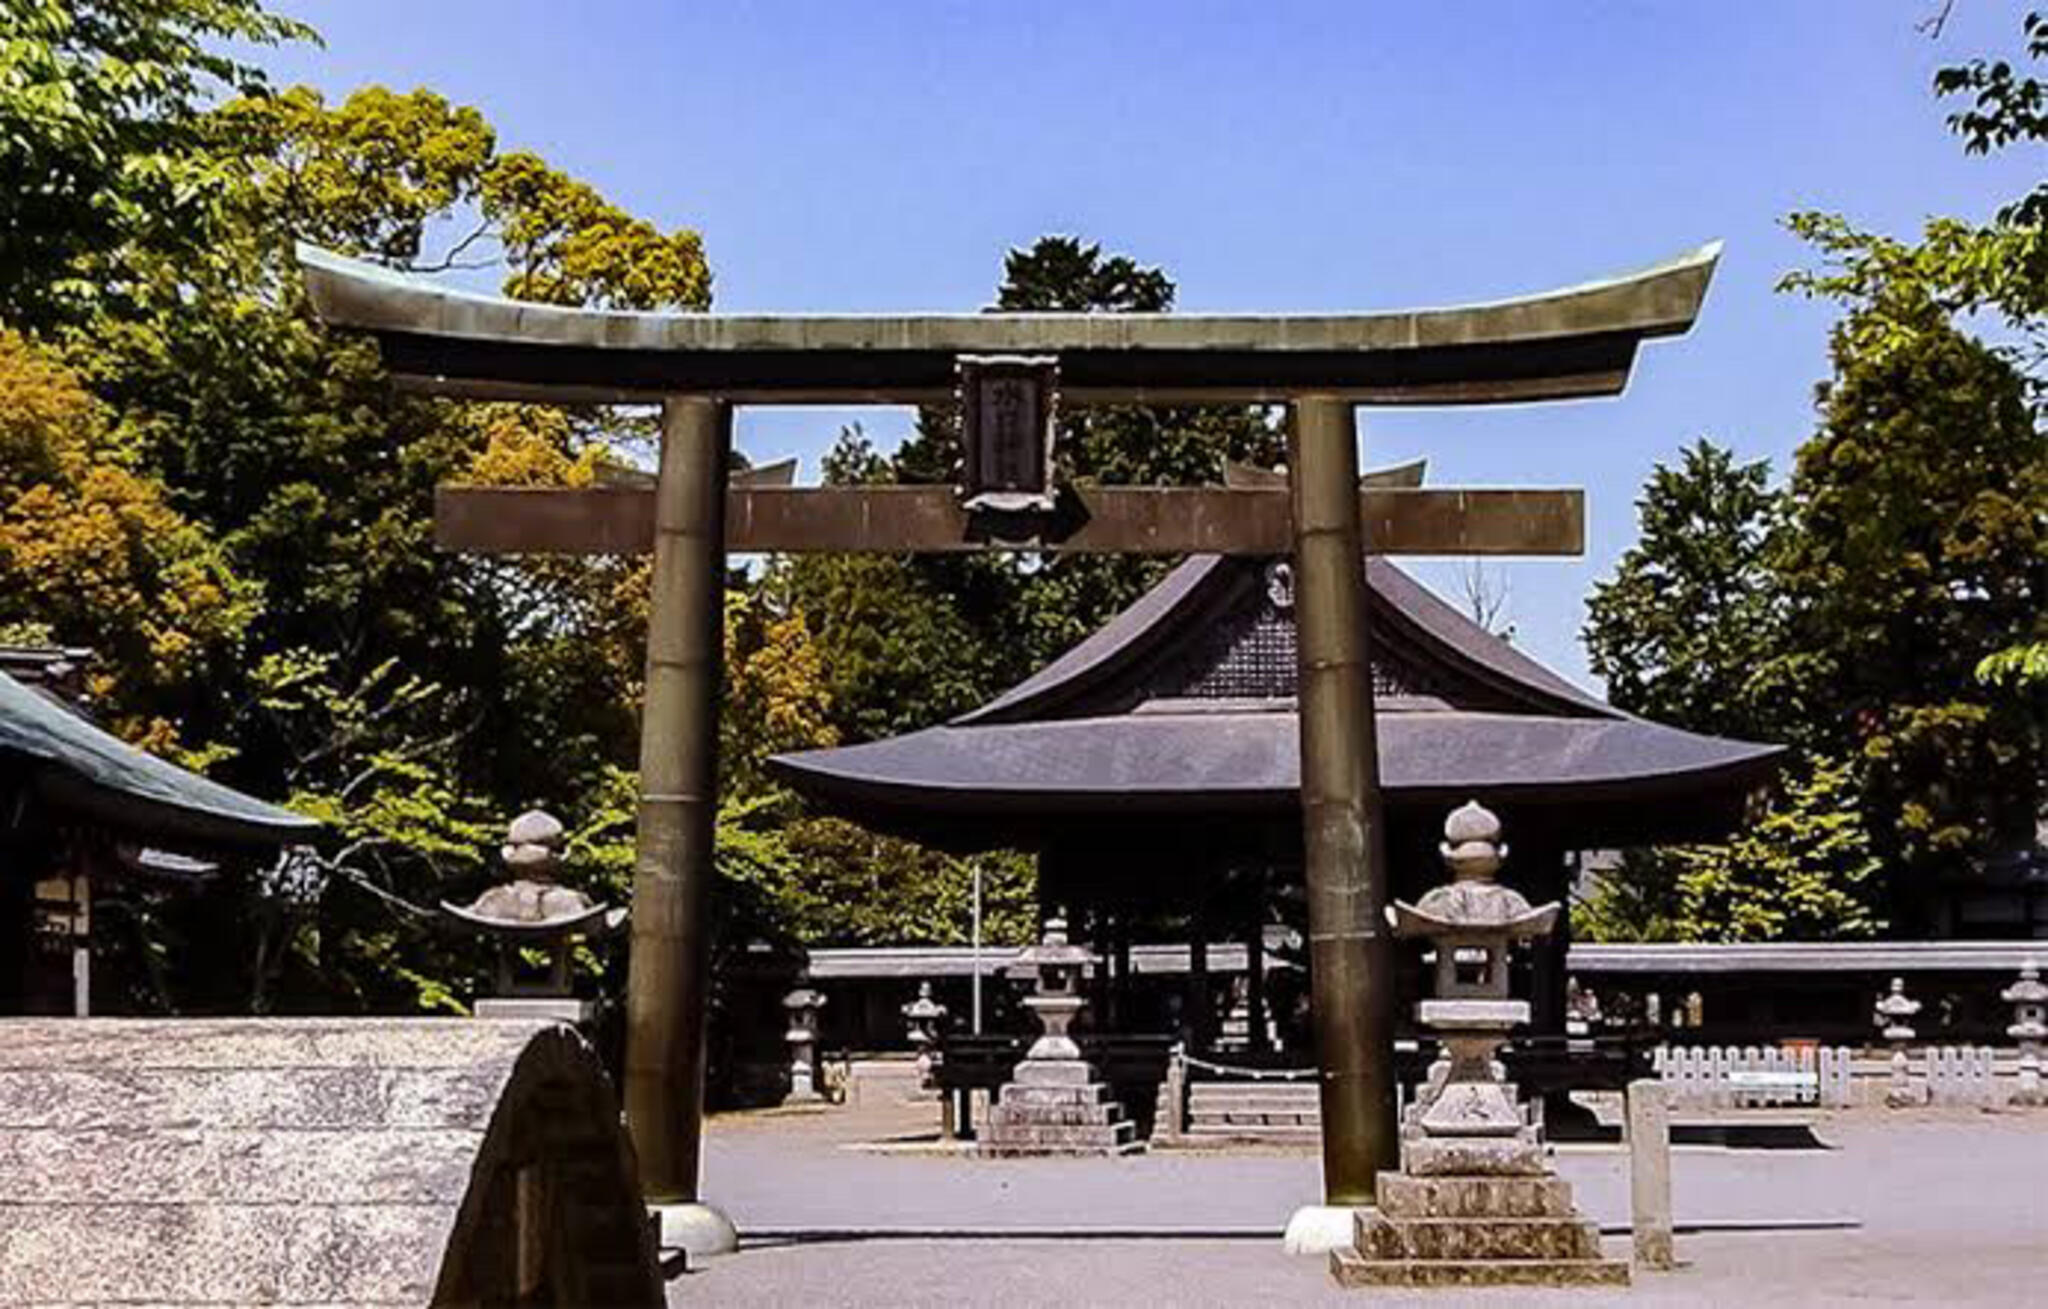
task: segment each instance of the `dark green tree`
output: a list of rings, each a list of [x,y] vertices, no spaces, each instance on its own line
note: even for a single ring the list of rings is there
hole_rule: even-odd
[[[1765,677],[1797,709],[1812,747],[1862,761],[1864,799],[1873,835],[1895,876],[2030,841],[2042,810],[2048,720],[2040,694],[2013,696],[1979,683],[1974,672],[1986,655],[2048,635],[2048,447],[2020,376],[1999,354],[1936,320],[1871,355],[1860,352],[1861,337],[1847,326],[1835,337],[1836,378],[1822,390],[1823,427],[1800,451],[1789,493],[1789,526],[1777,573],[1794,615]]]
[[[1728,450],[1703,439],[1682,451],[1680,466],[1657,465],[1637,502],[1639,538],[1621,558],[1612,577],[1594,586],[1583,636],[1593,672],[1605,680],[1609,697],[1618,707],[1689,730],[1759,740],[1774,739],[1783,728],[1782,706],[1761,692],[1756,673],[1779,641],[1784,615],[1770,561],[1781,535],[1782,496],[1770,487],[1767,461],[1738,464]]]

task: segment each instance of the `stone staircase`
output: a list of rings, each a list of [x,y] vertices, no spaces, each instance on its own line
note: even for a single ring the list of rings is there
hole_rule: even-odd
[[[1187,1138],[1194,1141],[1248,1141],[1316,1144],[1320,1135],[1318,1088],[1310,1082],[1193,1082],[1188,1089]]]
[[[1354,1248],[1335,1251],[1331,1257],[1332,1274],[1346,1287],[1628,1285],[1628,1263],[1603,1257],[1597,1227],[1575,1211],[1570,1184],[1554,1176],[1419,1176],[1383,1172],[1378,1179],[1376,1208],[1358,1211]]]

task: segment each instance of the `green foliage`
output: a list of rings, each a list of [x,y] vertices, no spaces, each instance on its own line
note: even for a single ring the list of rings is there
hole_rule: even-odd
[[[0,328],[0,623],[37,629],[44,640],[91,647],[105,658],[97,688],[103,702],[132,734],[163,750],[177,745],[170,724],[149,714],[152,690],[189,685],[229,661],[260,602],[260,590],[236,571],[217,541],[171,506],[168,489],[137,466],[132,453],[109,427],[105,410],[59,360],[16,334]]]
[[[2048,642],[2034,642],[2005,649],[1987,656],[1977,665],[1976,674],[1979,681],[1998,686],[2028,687],[2048,683]]]
[[[1804,775],[1790,780],[1775,804],[1727,845],[1681,848],[1671,853],[1677,865],[1677,939],[1713,942],[1869,939],[1885,926],[1878,909],[1880,864],[1863,823],[1850,762],[1820,760]]]
[[[1768,493],[1762,466],[1737,471],[1688,451],[1688,476],[1659,471],[1644,499],[1644,540],[1596,595],[1587,642],[1620,703],[1703,730],[1762,729],[1825,761],[1727,852],[1673,852],[1645,862],[1593,911],[1600,930],[1692,933],[1715,940],[1811,930],[1847,931],[1881,915],[1911,930],[1925,877],[2035,843],[2048,794],[2048,687],[2041,672],[2048,643],[2048,463],[2037,374],[2048,315],[2048,185],[2039,184],[1984,223],[1935,217],[1915,242],[1862,231],[1840,215],[1802,211],[1787,221],[1821,253],[1821,268],[1789,274],[1783,288],[1838,300],[1846,311],[1831,340],[1835,377],[1820,389],[1821,428],[1799,451],[1789,487]],[[2041,142],[2048,131],[2042,82],[2001,61],[1975,60],[1936,74],[1937,94],[1968,97],[1948,122],[1972,154]],[[1745,890],[1747,870],[1767,868],[1764,832],[1834,870],[1814,888],[1785,875]],[[1861,831],[1818,823],[1828,794],[1857,797]],[[2048,19],[2030,13],[2023,24],[2028,59],[2048,58]],[[1958,326],[1993,318],[2017,344],[1987,347]],[[1740,533],[1697,506],[1719,502],[1758,528]],[[1865,838],[1885,874],[1858,872]],[[1799,903],[1773,904],[1768,888],[1782,882]],[[1849,903],[1878,906],[1860,919]]]
[[[1884,929],[1882,869],[1863,819],[1852,762],[1820,760],[1800,769],[1783,782],[1770,804],[1725,844],[1627,850],[1622,867],[1605,875],[1573,909],[1574,933],[1586,940],[1608,942],[1659,941],[1727,942],[1871,939]]]
[[[1918,243],[1863,231],[1842,216],[1811,210],[1793,214],[1787,224],[1821,251],[1823,268],[1788,274],[1781,288],[1839,300],[1851,310],[1842,328],[1850,352],[1877,364],[1925,331],[1945,329],[1955,316],[1984,311],[1997,315],[2019,338],[2018,357],[2037,370],[2048,350],[2048,182],[2040,182],[1984,224],[1944,216],[1929,220]],[[1934,87],[1939,96],[1968,96],[1967,105],[1947,120],[1970,153],[1981,154],[2017,145],[2038,147],[2048,136],[2047,95],[2039,78],[2023,75],[2009,61],[1980,59],[1938,71]],[[2033,11],[2022,20],[2026,59],[2048,59],[2048,16]]]
[[[267,744],[266,756],[282,759],[287,806],[325,822],[337,847],[319,858],[331,881],[320,901],[274,925],[297,939],[265,951],[280,960],[296,957],[318,972],[320,985],[343,988],[364,1008],[379,1009],[398,1001],[414,1008],[457,1008],[474,991],[474,958],[402,906],[458,898],[461,888],[477,881],[503,828],[488,798],[464,789],[455,765],[455,738],[446,731],[455,694],[386,660],[357,681],[344,678],[330,653],[293,649],[264,656],[253,672],[247,724],[238,739]],[[252,1006],[261,1012],[280,975],[258,977]],[[315,979],[293,978],[302,987]]]
[[[773,581],[811,618],[830,671],[836,723],[846,739],[861,740],[929,725],[978,704],[1074,645],[1158,581],[1172,561],[1136,557],[922,557],[905,559],[806,557],[778,562]],[[1094,408],[1061,414],[1056,458],[1062,478],[1104,484],[1185,485],[1219,482],[1225,458],[1271,466],[1284,457],[1284,434],[1272,415],[1257,406],[1160,408]],[[995,303],[998,309],[1078,313],[1167,312],[1175,287],[1163,272],[1069,237],[1048,237],[1008,255]],[[845,482],[957,482],[961,457],[958,413],[949,405],[922,408],[916,429],[892,458],[879,455],[856,428],[846,432],[826,460],[827,478]]]
[[[1620,865],[1603,870],[1571,905],[1571,927],[1574,938],[1599,943],[1666,942],[1683,940],[1677,924],[1681,912],[1678,883],[1683,864],[1679,847],[1647,847],[1622,851]]]
[[[1691,730],[1751,739],[1771,739],[1783,707],[1761,691],[1756,673],[1779,640],[1782,617],[1771,573],[1771,556],[1781,534],[1782,496],[1770,488],[1766,461],[1737,465],[1729,451],[1703,439],[1683,451],[1681,467],[1657,465],[1637,503],[1640,538],[1622,557],[1612,578],[1594,586],[1584,633],[1592,670],[1605,680],[1611,701],[1621,708]]]
[[[725,677],[721,715],[721,790],[728,795],[755,796],[769,787],[762,764],[772,754],[833,745],[837,738],[828,718],[831,703],[823,657],[800,612],[773,613],[763,595],[729,589],[725,605]]]
[[[205,118],[209,104],[224,94],[260,95],[265,85],[260,69],[226,50],[308,39],[310,28],[266,12],[257,0],[3,0],[0,11],[0,218],[0,321],[35,329],[78,320],[121,297],[127,285],[119,270],[122,251],[140,244],[180,254],[205,250],[228,173],[206,144]]]
[[[1849,332],[1836,337],[1837,379],[1823,390],[1823,429],[1800,450],[1789,493],[1789,529],[1776,575],[1793,613],[1780,654],[1765,675],[1798,711],[1806,744],[1826,753],[1859,757],[1873,834],[1884,854],[1917,866],[2030,841],[2041,808],[2048,729],[2036,703],[1995,693],[1976,681],[1975,668],[1986,655],[2048,634],[2048,448],[2014,370],[1990,349],[1952,330],[1929,329],[1899,348],[1861,356]]]
[[[973,876],[978,866],[983,874],[984,941],[1019,946],[1033,939],[1037,927],[1036,868],[1029,857],[1006,851],[960,858],[866,831],[853,824],[832,818],[805,818],[790,825],[787,840],[803,871],[803,883],[788,887],[784,901],[792,906],[798,935],[810,943],[836,945],[966,944],[970,938]]]

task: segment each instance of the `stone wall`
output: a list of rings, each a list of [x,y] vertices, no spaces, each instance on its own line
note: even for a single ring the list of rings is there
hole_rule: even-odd
[[[448,1019],[28,1020],[0,1022],[0,1303],[77,1304],[105,1302],[399,1304],[661,1304],[662,1282],[617,1104],[596,1058],[575,1031],[559,1025]]]

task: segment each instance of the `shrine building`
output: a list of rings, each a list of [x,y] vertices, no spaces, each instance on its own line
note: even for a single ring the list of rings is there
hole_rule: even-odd
[[[777,756],[769,767],[815,805],[868,827],[957,852],[1016,847],[1037,854],[1041,905],[1062,907],[1105,959],[1102,1025],[1124,1031],[1165,1029],[1157,1003],[1133,1002],[1131,944],[1180,940],[1191,954],[1189,998],[1202,993],[1210,942],[1265,942],[1276,910],[1299,898],[1300,832],[1293,577],[1285,558],[1194,556],[1070,652],[986,704],[939,726],[873,742]],[[1511,853],[1502,876],[1534,902],[1568,899],[1578,851],[1723,838],[1784,756],[1782,747],[1694,734],[1628,714],[1589,694],[1467,618],[1391,562],[1367,561],[1374,694],[1394,894],[1413,897],[1438,876],[1437,840],[1445,812],[1475,796],[1501,815]],[[1537,1031],[1562,1030],[1568,924],[1536,949],[1532,965]],[[1215,1033],[1216,1015],[1195,1013],[1187,1026]],[[1255,997],[1266,949],[1249,951]]]

